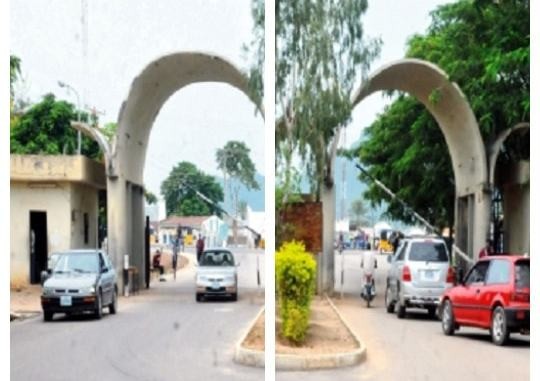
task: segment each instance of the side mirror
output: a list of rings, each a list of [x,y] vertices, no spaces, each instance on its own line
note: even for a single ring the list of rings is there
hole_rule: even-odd
[[[43,285],[47,279],[48,279],[50,274],[48,273],[50,272],[43,270],[45,271],[42,271],[40,275],[41,280],[41,284],[43,287]]]
[[[107,273],[108,272],[108,268],[106,266],[102,266],[104,267],[101,267],[101,271],[102,275],[103,273]]]

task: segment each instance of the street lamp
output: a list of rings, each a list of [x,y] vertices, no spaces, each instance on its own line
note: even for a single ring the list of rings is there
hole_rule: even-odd
[[[76,95],[77,99],[77,121],[81,123],[81,117],[80,112],[81,108],[80,99],[78,92],[71,86],[68,84],[58,80],[58,84],[61,88],[65,88],[68,92],[72,92]],[[82,139],[81,132],[79,129],[77,132],[77,154],[80,155],[81,153],[81,143]]]

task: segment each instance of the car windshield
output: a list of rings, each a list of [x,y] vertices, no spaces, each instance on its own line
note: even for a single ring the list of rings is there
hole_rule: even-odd
[[[447,262],[448,260],[445,244],[441,242],[432,242],[427,241],[423,242],[413,242],[410,249],[409,260],[412,261]]]
[[[515,282],[516,288],[530,288],[530,261],[517,261],[515,265]]]
[[[230,252],[226,251],[207,251],[202,255],[200,266],[234,266],[234,260],[233,256]]]
[[[54,269],[54,273],[69,273],[73,272],[80,273],[98,273],[98,257],[96,253],[78,253],[76,254],[68,253],[65,254],[61,254],[56,263]]]

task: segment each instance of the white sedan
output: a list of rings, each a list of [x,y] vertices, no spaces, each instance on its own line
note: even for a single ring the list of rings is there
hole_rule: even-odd
[[[222,297],[227,296],[236,302],[238,293],[238,281],[237,268],[240,263],[235,263],[233,254],[229,250],[218,248],[205,250],[201,255],[199,264],[197,265],[196,278],[196,300],[200,301],[207,297]]]

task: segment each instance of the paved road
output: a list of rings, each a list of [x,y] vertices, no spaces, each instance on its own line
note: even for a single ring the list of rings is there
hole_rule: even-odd
[[[384,287],[388,265],[385,256],[378,256],[379,266],[376,277],[377,297],[373,303],[374,307],[367,310],[364,302],[359,298],[360,282],[362,273],[360,269],[360,251],[346,251],[344,258],[345,272],[344,299],[335,298],[336,304],[353,329],[367,345],[367,361],[359,366],[330,371],[304,372],[278,372],[275,380],[284,381],[301,379],[305,381],[331,380],[350,381],[354,380],[399,381],[449,381],[488,380],[492,381],[505,380],[529,380],[529,367],[530,345],[528,337],[516,335],[507,347],[498,347],[492,344],[486,331],[463,328],[453,337],[444,336],[439,321],[429,319],[423,310],[411,311],[405,320],[398,319],[395,314],[388,314],[384,308]],[[341,257],[336,256],[336,289],[340,290],[339,286]]]
[[[51,323],[45,323],[39,318],[11,324],[11,380],[146,380],[264,380],[264,370],[236,365],[232,361],[234,346],[259,311],[264,301],[262,290],[256,289],[255,252],[239,249],[237,257],[241,262],[239,269],[239,302],[219,301],[196,303],[194,295],[194,270],[192,266],[179,272],[176,281],[153,283],[151,289],[136,296],[120,300],[118,314],[114,316],[106,314],[102,320],[98,321],[85,317],[66,319],[60,315]]]

